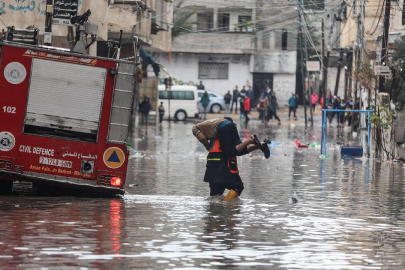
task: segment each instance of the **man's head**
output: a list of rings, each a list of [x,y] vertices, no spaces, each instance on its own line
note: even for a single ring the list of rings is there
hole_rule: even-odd
[[[230,90],[229,89],[227,93],[230,94]]]
[[[272,92],[272,96],[275,96],[275,92]]]
[[[248,89],[251,90],[251,86],[248,86]]]
[[[161,105],[163,105],[163,102],[161,102]]]
[[[243,86],[243,90],[245,90],[245,86]]]
[[[238,90],[238,86],[236,84],[235,89],[236,90]]]
[[[204,96],[207,96],[208,94],[206,90],[204,93]]]
[[[267,85],[266,89],[268,92],[271,91],[271,88],[268,86]]]
[[[295,97],[295,95],[296,94],[292,93],[292,97]]]
[[[200,85],[202,85],[202,81],[200,81]]]

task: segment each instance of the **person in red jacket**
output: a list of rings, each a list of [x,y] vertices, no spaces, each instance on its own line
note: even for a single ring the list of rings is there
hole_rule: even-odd
[[[251,120],[248,117],[248,115],[250,112],[251,107],[250,102],[250,98],[247,96],[245,96],[244,101],[244,116],[245,114],[246,123]]]

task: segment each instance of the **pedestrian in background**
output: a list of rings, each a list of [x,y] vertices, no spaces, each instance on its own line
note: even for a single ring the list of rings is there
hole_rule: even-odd
[[[205,86],[203,84],[201,80],[200,83],[197,87],[198,90],[205,90]]]
[[[292,94],[292,98],[291,96],[289,100],[288,99],[289,113],[289,119],[290,121],[291,113],[292,112],[293,112],[293,116],[295,120],[297,120],[296,113],[296,101],[295,94]]]
[[[314,91],[311,96],[311,102],[313,109],[313,111],[315,111],[316,105],[318,101],[318,97],[316,93]]]
[[[207,110],[210,100],[208,94],[206,90],[201,98],[201,103],[203,108],[203,112],[202,119],[206,120]]]
[[[345,121],[347,121],[348,126],[351,126],[352,117],[352,113],[350,112],[345,112]],[[350,109],[351,111],[351,108],[349,104],[347,102],[345,110],[349,111]]]
[[[333,109],[339,109],[341,101],[340,97],[339,96],[335,98],[333,105]],[[339,116],[340,114],[341,113],[337,112],[333,115],[336,115],[337,125],[338,127],[339,125]]]
[[[267,99],[265,93],[262,93],[261,97],[260,97],[258,106],[259,114],[259,119],[264,123],[266,118],[266,114],[269,103],[268,97]]]
[[[245,96],[244,101],[244,114],[246,121],[247,124],[249,120],[250,122],[250,118],[248,116],[249,112],[250,114],[251,105],[250,98],[247,96]]]
[[[245,96],[241,95],[239,99],[240,109],[240,119],[243,119],[244,117],[244,104]]]
[[[238,99],[240,95],[239,91],[238,90],[238,86],[235,86],[235,90],[234,88],[232,98],[231,110],[231,114],[233,109],[234,103],[235,105],[235,113],[237,113],[237,107]]]
[[[278,119],[278,125],[281,125],[281,123],[280,119],[277,114],[278,106],[277,98],[276,97],[274,92],[273,91],[272,95],[269,100],[269,105],[267,113],[267,122],[274,116],[277,121]]]
[[[143,102],[139,105],[141,114],[142,114],[141,123],[147,125],[148,123],[148,119],[149,113],[151,109],[151,105],[148,97],[144,97],[144,98]]]
[[[340,127],[344,127],[345,121],[345,112],[339,112],[338,122],[339,122],[338,126]],[[346,110],[346,104],[344,99],[342,99],[339,105],[338,109],[341,110]]]
[[[230,90],[227,90],[229,91],[225,94],[224,98],[225,104],[225,116],[229,116],[230,114],[230,108],[232,96],[230,92]]]
[[[161,102],[160,106],[158,108],[159,117],[159,121],[160,125],[162,123],[165,112],[165,109],[163,105],[163,102]]]
[[[247,95],[250,99],[252,103],[253,102],[255,98],[255,94],[253,90],[252,91],[251,86],[247,87],[249,88],[247,91]]]
[[[241,92],[240,90],[240,94],[243,96],[246,96],[247,92],[245,88],[245,86],[243,86]]]
[[[270,98],[272,95],[272,91],[270,87],[268,86],[266,86],[266,89],[265,94],[267,98]]]

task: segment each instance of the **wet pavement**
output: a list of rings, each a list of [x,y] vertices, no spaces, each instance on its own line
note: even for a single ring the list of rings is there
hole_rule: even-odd
[[[209,187],[203,180],[207,153],[191,134],[192,123],[164,123],[162,127],[138,128],[133,146],[136,151],[132,153],[125,197],[114,199],[94,199],[67,197],[57,198],[29,197],[0,197],[0,269],[260,269],[405,269],[405,192],[404,165],[363,158],[341,158],[338,144],[356,143],[363,135],[353,139],[350,132],[330,128],[328,134],[327,159],[320,158],[318,146],[306,149],[295,148],[294,139],[312,143],[320,140],[320,126],[305,130],[299,122],[289,122],[280,126],[274,125],[265,126],[252,120],[247,127],[243,124],[237,126],[243,139],[255,132],[261,139],[268,138],[274,142],[270,159],[266,161],[259,152],[238,159],[240,173],[246,187],[240,199],[226,204],[218,199],[208,199]],[[289,199],[295,191],[298,195],[298,203],[290,204]]]

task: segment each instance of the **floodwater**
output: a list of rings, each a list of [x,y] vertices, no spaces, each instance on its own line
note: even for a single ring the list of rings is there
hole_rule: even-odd
[[[353,142],[350,132],[330,129],[328,134],[327,159],[320,158],[318,147],[297,149],[292,141],[315,142],[321,137],[319,125],[305,132],[303,126],[270,126],[265,128],[253,120],[248,127],[237,125],[243,139],[255,132],[262,139],[268,137],[275,143],[270,160],[263,159],[261,152],[239,158],[239,168],[246,188],[238,201],[225,203],[217,199],[208,199],[209,187],[203,180],[207,152],[191,135],[192,123],[164,123],[163,128],[138,129],[133,146],[137,151],[131,159],[126,195],[121,198],[111,199],[20,197],[0,197],[0,269],[300,269],[405,269],[405,201],[404,165],[363,158],[341,158],[338,145]],[[296,191],[298,195],[298,202],[290,205],[289,198]]]

